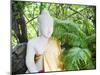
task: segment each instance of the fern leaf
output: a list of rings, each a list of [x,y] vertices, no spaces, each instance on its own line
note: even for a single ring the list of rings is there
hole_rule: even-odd
[[[90,69],[90,68],[93,68],[93,65],[91,60],[91,52],[88,49],[82,49],[78,47],[74,47],[69,50],[68,53],[64,56],[64,66],[65,66],[65,70],[80,70],[80,69]],[[92,66],[89,66],[89,65],[92,65]],[[87,66],[88,65],[88,66]]]

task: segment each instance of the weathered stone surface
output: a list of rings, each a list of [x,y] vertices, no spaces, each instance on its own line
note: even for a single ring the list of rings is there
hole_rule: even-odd
[[[12,63],[11,65],[12,69],[11,67],[12,73],[13,74],[22,74],[26,72],[27,68],[25,62],[26,51],[27,47],[27,43],[20,43],[22,44],[18,44],[14,49],[12,49],[11,62]]]

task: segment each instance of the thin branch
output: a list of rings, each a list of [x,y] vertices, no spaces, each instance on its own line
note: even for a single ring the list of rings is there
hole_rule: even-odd
[[[40,3],[39,10],[40,10],[39,14],[41,14],[43,7],[43,3]]]
[[[84,17],[79,11],[77,11],[74,9],[70,7],[69,8],[69,9],[79,14]]]
[[[80,12],[87,8],[88,7],[84,8],[79,11],[73,13],[67,16],[67,18],[73,16],[75,14],[77,14],[77,12]],[[82,16],[83,16],[83,15],[82,14]]]
[[[32,23],[30,23],[34,29],[37,35],[37,33],[38,33],[34,26],[33,27]],[[28,21],[29,22],[30,21],[25,14],[24,15]],[[32,19],[31,20],[32,22]],[[26,22],[26,24],[27,24],[27,23]]]
[[[26,24],[37,18],[39,16],[37,16],[29,20],[28,18],[28,22]],[[25,13],[24,15],[26,16]]]
[[[49,4],[48,9],[49,10],[51,6],[51,4]]]
[[[33,19],[28,20],[28,22],[26,24],[30,22],[36,18],[39,16],[37,16],[35,17],[31,18]],[[33,11],[36,9],[36,7],[34,8],[33,6]],[[34,12],[33,12],[33,16],[34,16]],[[34,3],[33,1],[32,3]],[[37,2],[36,5],[37,6]]]
[[[13,35],[16,40],[18,44],[19,42],[19,41],[15,32],[14,31],[13,29],[12,32],[12,37]]]

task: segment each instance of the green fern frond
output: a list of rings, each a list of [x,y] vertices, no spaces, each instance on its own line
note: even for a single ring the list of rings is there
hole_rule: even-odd
[[[69,45],[76,46],[80,46],[81,42],[78,40],[80,40],[78,36],[74,34],[66,32],[63,33],[59,32],[57,33],[56,31],[54,34],[54,37],[58,38],[59,40],[63,42],[68,44]]]
[[[82,49],[78,47],[74,47],[70,49],[64,57],[64,64],[65,68],[64,66],[65,70],[74,70],[87,69],[93,68],[93,64],[91,62],[91,52],[87,49]],[[87,65],[91,65],[92,66],[87,66]]]
[[[64,29],[68,32],[73,33],[80,36],[82,35],[85,36],[87,35],[81,30],[80,29],[79,25],[75,23],[71,20],[63,20],[55,19],[54,22],[55,27],[53,28],[59,27]]]
[[[83,27],[82,28],[83,32],[84,32],[88,35],[94,34],[92,33],[96,31],[95,30],[93,23],[92,24],[91,20],[87,19],[84,19],[83,22]]]
[[[53,36],[54,36],[58,39],[59,39],[64,42],[66,42],[70,45],[74,46],[87,47],[87,44],[85,38],[86,40],[86,34],[80,30],[81,29],[77,26],[79,25],[77,25],[71,21],[68,20],[64,21],[56,19],[55,20],[55,24]]]
[[[91,35],[87,37],[86,38],[86,42],[87,40],[89,45],[90,44],[93,42],[96,42],[96,34],[95,33]]]
[[[62,28],[66,30],[66,32],[75,33],[79,32],[78,31],[78,27],[79,29],[78,25],[73,24],[73,22],[68,20],[63,21],[61,20],[56,19],[54,22],[55,27],[53,28],[57,27]]]

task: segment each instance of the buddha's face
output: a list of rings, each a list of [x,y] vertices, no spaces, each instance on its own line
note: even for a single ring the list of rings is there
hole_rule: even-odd
[[[53,25],[48,25],[50,26],[45,26],[40,28],[40,34],[47,38],[50,38],[53,32]]]

